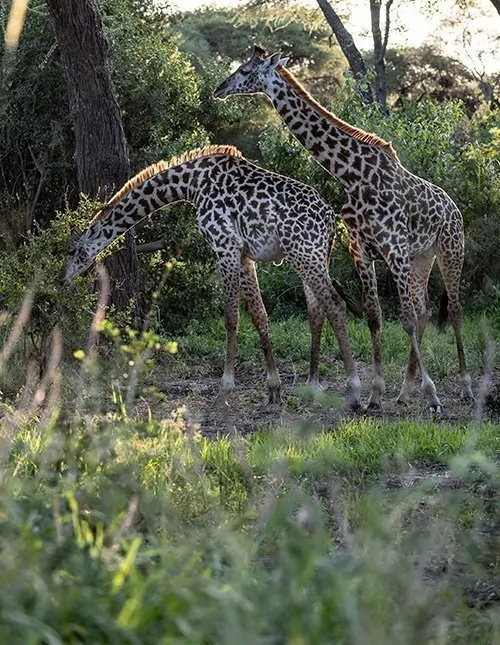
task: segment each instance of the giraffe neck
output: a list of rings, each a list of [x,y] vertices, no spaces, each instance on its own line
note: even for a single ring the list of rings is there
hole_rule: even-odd
[[[327,111],[303,90],[303,93],[287,80],[288,72],[278,71],[266,92],[283,121],[295,137],[330,174],[337,178],[348,192],[355,190],[380,162],[380,157],[396,157],[391,145],[380,140],[375,136],[348,125]],[[372,141],[380,141],[382,145],[373,144]],[[370,169],[365,165],[369,157]]]
[[[130,190],[123,198],[103,210],[89,228],[84,235],[84,242],[88,247],[94,257],[127,231],[149,215],[164,206],[181,201],[193,202],[195,198],[200,171],[192,161],[165,170],[154,175]]]

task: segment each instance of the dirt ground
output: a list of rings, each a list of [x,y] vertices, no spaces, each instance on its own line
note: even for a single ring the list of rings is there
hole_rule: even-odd
[[[291,423],[313,423],[318,429],[333,428],[342,420],[372,417],[395,421],[408,419],[425,421],[436,420],[445,423],[465,423],[477,418],[477,405],[461,401],[459,388],[455,378],[451,377],[444,382],[436,382],[439,397],[444,407],[443,413],[437,415],[428,410],[424,399],[417,386],[411,405],[405,406],[395,403],[401,383],[387,383],[381,411],[373,412],[362,411],[354,412],[347,408],[344,401],[345,383],[344,377],[322,377],[323,391],[320,396],[312,399],[305,390],[307,374],[280,370],[283,405],[269,405],[264,371],[236,368],[236,390],[224,400],[218,397],[221,372],[220,366],[202,366],[198,365],[184,366],[182,374],[165,372],[157,384],[162,399],[155,402],[147,401],[153,418],[164,418],[181,407],[188,422],[196,424],[205,436],[217,436],[236,433],[243,435],[263,427],[274,427]],[[484,407],[483,420],[500,422],[500,374],[495,374]],[[366,404],[369,394],[371,367],[358,363],[363,386],[362,401]],[[480,387],[480,378],[473,382],[473,389],[476,394]]]

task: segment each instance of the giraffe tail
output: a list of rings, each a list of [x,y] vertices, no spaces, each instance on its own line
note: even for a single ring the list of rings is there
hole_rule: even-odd
[[[448,321],[448,295],[446,290],[444,288],[440,299],[440,303],[438,315],[436,325],[439,332],[443,331]]]
[[[345,290],[341,285],[336,279],[332,278],[332,283],[335,289],[346,304],[348,310],[358,318],[363,318],[364,314],[364,308],[362,304],[353,296],[345,291]]]

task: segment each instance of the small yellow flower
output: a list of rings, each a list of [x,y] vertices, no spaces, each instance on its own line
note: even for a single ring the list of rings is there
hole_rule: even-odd
[[[172,341],[167,343],[166,342],[165,348],[168,352],[172,354],[176,354],[178,350],[178,343],[174,341]]]
[[[77,349],[79,350],[75,350],[73,354],[74,358],[81,361],[82,360],[85,358],[85,351],[82,349]]]

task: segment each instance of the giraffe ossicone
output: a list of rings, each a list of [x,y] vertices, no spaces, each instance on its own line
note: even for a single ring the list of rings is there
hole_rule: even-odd
[[[160,162],[145,169],[125,184],[96,216],[86,231],[70,243],[64,274],[66,282],[71,282],[94,262],[98,254],[124,233],[153,212],[169,204],[181,201],[191,202],[196,210],[195,222],[198,230],[204,235],[217,257],[225,292],[226,355],[221,387],[222,394],[233,390],[240,291],[244,294],[252,321],[259,334],[267,366],[267,382],[271,403],[279,402],[281,396],[281,385],[269,337],[267,314],[260,294],[255,263],[286,260],[297,272],[304,286],[311,332],[311,350],[309,380],[311,387],[319,383],[318,371],[321,333],[325,316],[334,328],[347,376],[348,404],[353,408],[360,407],[360,384],[347,336],[346,305],[333,285],[328,272],[334,236],[334,214],[329,206],[314,189],[295,180],[263,169],[249,162],[233,146],[208,146],[185,154],[168,162]]]
[[[348,231],[350,252],[364,288],[366,313],[372,338],[373,374],[369,408],[379,408],[384,388],[380,340],[381,317],[374,266],[375,259],[385,261],[396,283],[401,307],[401,321],[410,339],[411,352],[398,401],[405,404],[409,402],[414,386],[417,366],[420,370],[422,391],[431,409],[439,412],[442,408],[434,384],[427,371],[420,349],[421,340],[429,318],[427,286],[429,274],[436,258],[441,272],[448,299],[447,313],[455,334],[459,363],[459,382],[464,398],[473,399],[461,334],[461,308],[459,300],[459,286],[464,254],[464,233],[461,213],[451,198],[440,188],[408,171],[400,162],[390,142],[345,122],[316,101],[285,66],[285,61],[278,52],[268,56],[263,47],[255,46],[251,57],[213,91],[215,98],[224,99],[233,94],[247,95],[261,93],[267,95],[284,123],[298,140],[324,168],[342,184],[347,196],[341,215]]]

